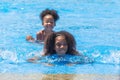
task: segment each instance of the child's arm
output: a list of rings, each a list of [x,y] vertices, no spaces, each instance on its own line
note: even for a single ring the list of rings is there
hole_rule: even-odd
[[[44,30],[40,30],[42,31],[37,32],[36,37],[37,40],[40,41],[44,41]]]
[[[43,45],[43,42],[39,40],[34,39],[31,35],[27,35],[29,36],[26,36],[26,40],[29,42],[36,43],[42,43]]]
[[[28,62],[37,63],[38,60],[40,60],[40,57],[35,56],[35,57],[27,59]]]
[[[35,63],[39,64],[39,61],[37,60],[41,60],[41,58],[36,56],[34,57],[26,60],[28,61],[26,62]],[[47,63],[40,63],[46,66],[55,66],[53,64]]]

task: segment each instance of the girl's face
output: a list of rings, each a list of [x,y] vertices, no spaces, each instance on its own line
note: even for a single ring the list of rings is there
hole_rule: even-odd
[[[61,56],[66,54],[67,50],[68,50],[68,46],[66,40],[64,36],[57,36],[55,40],[55,48],[54,48],[56,52],[56,54],[61,55]]]
[[[45,30],[52,31],[53,27],[54,29],[55,23],[53,16],[48,14],[49,15],[44,16],[42,25],[45,27]]]

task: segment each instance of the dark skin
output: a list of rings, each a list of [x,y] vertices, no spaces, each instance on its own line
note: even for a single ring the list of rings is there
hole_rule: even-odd
[[[57,52],[55,51],[57,50],[53,49],[55,48],[55,44],[56,37],[60,36],[64,36],[64,37],[66,41],[66,43],[68,47],[66,53],[67,54],[74,55],[78,55],[79,53],[76,49],[76,43],[74,37],[69,33],[65,31],[58,31],[60,32],[55,32],[50,34],[47,38],[44,43],[44,55],[46,56],[47,55],[51,55]],[[52,48],[53,46],[54,48]]]
[[[55,25],[54,19],[52,15],[47,15],[43,17],[43,21],[42,25],[44,26],[44,30],[39,30],[41,31],[37,32],[37,40],[44,41],[45,37],[49,34],[53,32],[53,29]]]
[[[54,55],[51,53],[55,53],[59,56],[64,57],[65,54],[70,53],[70,55],[80,56],[83,54],[81,54],[77,51],[76,50],[75,45],[75,41],[73,36],[67,32],[62,31],[60,32],[51,33],[50,36],[49,34],[45,41],[44,48],[44,50],[49,50],[47,52],[48,54],[45,53],[41,56],[49,56]],[[33,58],[26,60],[29,62],[37,63],[37,60],[40,60],[40,57],[33,57]],[[77,62],[75,63],[68,63],[64,65],[70,65],[68,66],[73,65],[79,63]],[[42,63],[45,64],[48,66],[49,64],[49,66],[53,66],[55,64],[46,63]],[[70,42],[68,42],[69,39]],[[51,51],[50,53],[48,52]]]
[[[42,12],[40,15],[41,21],[42,19],[42,24],[44,28],[44,29],[37,32],[36,35],[36,40],[30,35],[26,36],[26,40],[30,42],[36,42],[37,39],[37,42],[44,42],[45,39],[47,35],[53,32],[54,32],[53,29],[56,25],[56,21],[60,18],[59,17],[56,11],[55,10],[51,10],[47,9],[43,11]]]

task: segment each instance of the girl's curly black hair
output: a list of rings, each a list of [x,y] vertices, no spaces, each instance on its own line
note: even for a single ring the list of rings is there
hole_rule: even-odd
[[[49,10],[51,9],[46,9],[43,11],[42,12],[40,15],[40,19],[43,21],[44,16],[48,15],[48,14],[53,16],[55,22],[59,19],[59,15],[58,15],[56,10],[53,9]]]
[[[76,42],[73,36],[73,35],[66,31],[61,31],[57,32],[54,32],[48,35],[45,40],[44,45],[44,55],[51,55],[56,53],[54,49],[55,45],[55,38],[58,36],[64,36],[67,42],[68,48],[67,52],[65,53],[68,54],[75,55],[79,55],[79,53],[76,49]]]

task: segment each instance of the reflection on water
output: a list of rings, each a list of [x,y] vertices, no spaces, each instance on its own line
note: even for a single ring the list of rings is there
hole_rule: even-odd
[[[6,74],[0,74],[0,79],[3,80],[120,80],[120,75],[107,75],[101,74],[103,75],[99,74],[18,74],[8,73]]]

